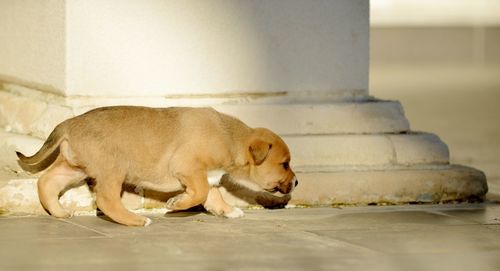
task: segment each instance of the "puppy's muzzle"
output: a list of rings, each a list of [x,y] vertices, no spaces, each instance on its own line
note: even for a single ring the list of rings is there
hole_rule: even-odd
[[[293,178],[290,182],[291,186],[292,186],[289,193],[292,191],[293,191],[294,188],[297,187],[299,182],[298,181],[298,180],[294,174],[294,176]]]
[[[291,193],[296,186],[298,186],[298,181],[296,177],[294,175],[293,179],[286,183],[282,185],[275,187],[273,192],[280,192],[283,194],[287,194]]]

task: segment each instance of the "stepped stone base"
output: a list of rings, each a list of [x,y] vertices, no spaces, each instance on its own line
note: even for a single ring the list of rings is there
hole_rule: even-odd
[[[409,203],[436,203],[473,200],[480,200],[487,192],[487,184],[485,176],[482,172],[475,169],[458,165],[442,165],[444,166],[426,167],[388,168],[375,170],[318,172],[304,172],[299,175],[306,185],[302,189],[298,189],[292,198],[291,203],[319,205],[332,204],[373,204],[386,203],[390,204]]]
[[[485,177],[483,173],[471,168],[455,165],[430,168],[387,168],[383,170],[364,170],[312,172],[297,172],[300,184],[292,194],[291,198],[284,196],[277,196],[262,192],[257,193],[235,185],[227,180],[223,182],[223,196],[227,202],[245,208],[257,206],[275,207],[294,206],[355,205],[380,204],[434,203],[470,201],[480,200],[487,193],[487,186]],[[0,209],[3,214],[46,214],[39,202],[36,190],[37,178],[13,178],[0,184]],[[148,191],[126,189],[122,197],[122,201],[127,208],[137,212],[165,212],[164,205],[167,199],[176,193],[165,194]],[[95,197],[87,185],[82,186],[68,190],[60,199],[63,206],[77,214],[90,214],[95,213]]]
[[[367,97],[350,96],[346,97],[331,97],[324,93],[323,101],[316,101],[317,97],[310,97],[305,94],[274,94],[278,96],[261,96],[246,98],[228,96],[188,97],[165,97],[139,98],[134,99],[117,97],[112,99],[104,97],[83,98],[79,97],[62,97],[29,89],[15,85],[3,84],[3,90],[0,84],[0,126],[10,132],[29,135],[39,138],[46,138],[57,124],[66,119],[76,116],[96,107],[119,105],[137,105],[157,107],[184,106],[210,106],[220,111],[237,117],[252,127],[272,127],[272,130],[281,135],[367,134],[394,133],[408,132],[409,126],[400,103],[395,101],[382,101]]]
[[[378,100],[351,92],[342,97],[319,93],[309,96],[308,92],[295,94],[277,93],[266,96],[170,97],[144,98],[108,98],[62,97],[33,90],[14,85],[4,84],[0,91],[0,126],[7,132],[0,132],[0,211],[4,213],[17,213],[40,214],[45,213],[40,205],[36,191],[37,176],[27,175],[17,166],[15,150],[31,155],[41,147],[43,140],[59,122],[98,106],[125,104],[163,107],[172,106],[212,106],[221,111],[238,117],[253,127],[269,127],[282,136],[292,152],[292,165],[301,183],[291,196],[278,196],[263,192],[255,193],[236,185],[227,178],[223,180],[223,194],[227,201],[241,207],[264,206],[269,207],[290,206],[337,205],[423,203],[462,201],[481,199],[487,193],[487,183],[483,173],[475,169],[449,164],[449,149],[435,134],[411,132],[399,102]],[[124,187],[123,202],[127,208],[137,211],[162,210],[165,201],[175,193],[165,194],[128,187]],[[86,184],[67,191],[59,200],[70,210],[80,213],[95,213],[95,198]]]
[[[448,154],[447,150],[435,151],[435,155],[425,156],[425,148],[433,145],[424,142],[434,142],[437,137],[426,134],[415,134],[414,147],[422,152],[401,152],[390,157],[372,160],[361,165],[353,163],[349,164],[349,160],[344,157],[352,151],[347,150],[343,152],[330,149],[322,153],[344,158],[325,158],[333,164],[336,160],[338,165],[332,166],[322,165],[320,158],[315,166],[300,162],[308,159],[296,158],[301,165],[295,168],[300,184],[293,193],[291,197],[252,192],[236,185],[227,179],[223,179],[223,195],[228,202],[241,207],[253,207],[262,205],[267,207],[286,206],[351,205],[382,204],[428,203],[479,200],[487,193],[487,184],[484,174],[480,171],[467,167],[446,164]],[[19,150],[29,153],[35,152],[44,141],[32,137],[0,132],[0,160],[2,167],[0,171],[0,214],[46,214],[39,202],[36,190],[37,175],[30,175],[22,172],[16,162],[14,151]],[[176,193],[166,194],[126,187],[121,199],[126,207],[137,212],[165,212],[164,204],[169,197]],[[95,214],[95,197],[87,185],[83,184],[66,192],[60,199],[63,205],[77,214]],[[397,137],[406,135],[382,136],[382,141],[392,137]],[[325,146],[330,146],[324,142],[319,143]],[[370,143],[360,148],[370,147]],[[409,161],[419,163],[404,164]],[[446,146],[441,142],[437,146]],[[380,144],[383,146],[392,144]],[[410,155],[416,156],[410,159]],[[345,162],[342,166],[341,161]]]

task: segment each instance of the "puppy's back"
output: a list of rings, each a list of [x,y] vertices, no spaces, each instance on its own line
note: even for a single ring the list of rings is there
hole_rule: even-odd
[[[159,160],[166,160],[182,145],[190,145],[192,151],[212,153],[216,150],[220,150],[233,143],[234,133],[243,133],[249,128],[237,119],[220,113],[211,108],[194,108],[186,107],[154,108],[130,106],[115,106],[98,108],[66,121],[63,125],[67,126],[69,144],[78,159],[78,163],[84,167],[96,167],[100,164],[111,164],[126,161],[137,166],[137,168],[146,167],[157,164]]]

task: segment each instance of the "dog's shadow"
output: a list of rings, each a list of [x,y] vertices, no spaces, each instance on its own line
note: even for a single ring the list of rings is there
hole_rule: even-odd
[[[275,194],[264,191],[255,191],[241,185],[233,180],[230,176],[226,174],[222,177],[221,182],[221,186],[230,194],[252,205],[260,205],[268,209],[273,209],[284,208],[291,199],[291,194]]]

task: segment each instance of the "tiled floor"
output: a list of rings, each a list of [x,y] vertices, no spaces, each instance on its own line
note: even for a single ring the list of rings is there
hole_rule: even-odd
[[[244,218],[231,220],[218,218],[204,213],[181,213],[164,216],[153,216],[153,225],[145,228],[134,228],[122,226],[108,221],[101,217],[83,216],[60,220],[48,216],[30,217],[0,217],[0,270],[229,270],[461,270],[498,270],[500,266],[500,205],[490,204],[464,204],[460,205],[429,205],[407,206],[293,209],[247,211]]]

